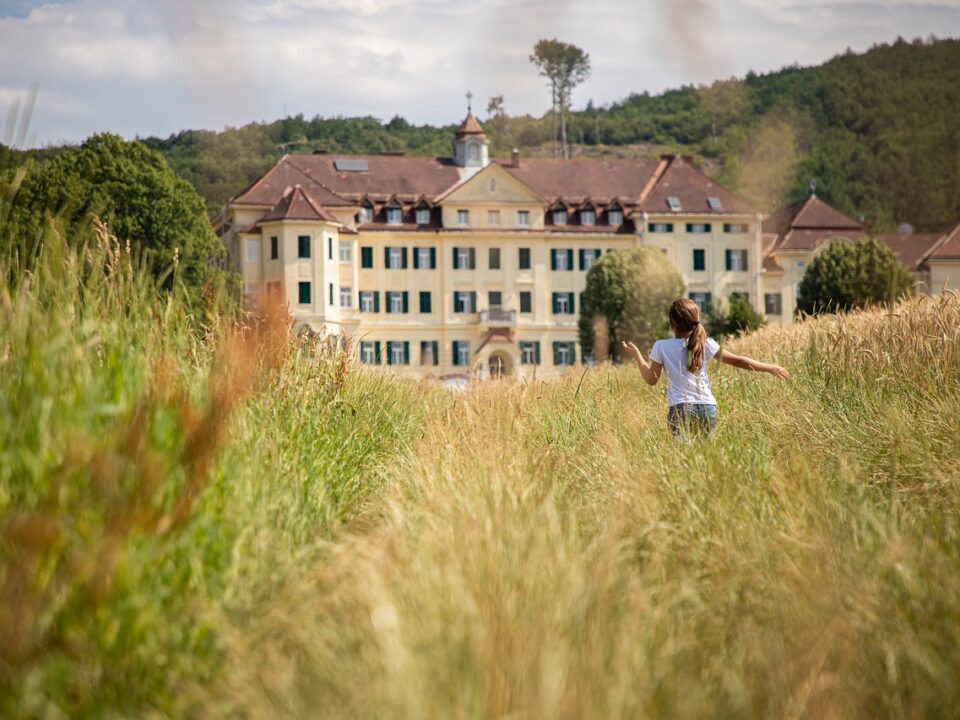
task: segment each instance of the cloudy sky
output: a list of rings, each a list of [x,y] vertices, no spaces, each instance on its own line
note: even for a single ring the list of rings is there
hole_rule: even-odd
[[[416,123],[444,124],[459,121],[465,112],[465,92],[470,89],[481,112],[489,95],[504,94],[506,112],[542,114],[550,100],[528,57],[537,39],[554,37],[578,45],[590,54],[594,73],[574,94],[574,105],[609,103],[634,92],[648,92],[794,64],[817,64],[849,47],[858,51],[898,37],[960,37],[960,0],[551,0],[0,0],[0,134],[1,142],[37,145],[80,140],[96,131],[114,131],[127,137],[169,134],[185,128],[219,128],[294,114],[392,117],[397,113]],[[25,134],[18,131],[34,84],[37,99]]]

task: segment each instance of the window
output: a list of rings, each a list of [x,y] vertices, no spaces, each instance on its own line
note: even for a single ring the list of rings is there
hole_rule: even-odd
[[[470,365],[470,352],[469,341],[453,341],[453,364],[456,366],[466,366]]]
[[[361,341],[360,346],[360,358],[362,363],[371,365],[378,364],[379,354],[379,342],[365,341]]]
[[[718,212],[723,210],[723,206],[721,200],[717,197],[712,196],[707,198],[707,202],[710,209]]]
[[[425,314],[432,312],[431,291],[419,291],[419,312]]]
[[[782,293],[766,293],[764,296],[764,310],[766,315],[782,315]]]
[[[360,312],[368,312],[370,313],[379,312],[379,293],[372,291],[362,291],[359,293],[360,303]]]
[[[567,366],[575,364],[575,342],[567,342],[555,341],[553,345],[554,365],[559,366]]]
[[[524,314],[528,314],[532,312],[532,293],[529,291],[521,291],[519,294],[520,313]]]
[[[436,249],[427,247],[419,247],[414,249],[414,269],[436,269]]]
[[[454,313],[462,314],[463,313],[472,313],[476,312],[476,292],[472,291],[454,291]]]
[[[475,269],[476,259],[475,249],[471,248],[455,247],[453,254],[453,269]]]
[[[519,346],[522,365],[531,365],[540,363],[540,343],[537,341],[520,341]]]
[[[328,301],[331,306],[335,305],[334,304],[334,287],[333,283],[328,283]]]
[[[420,346],[420,364],[424,366],[434,366],[439,365],[438,341],[421,341]]]
[[[488,307],[492,309],[500,309],[502,304],[502,291],[488,291]]]
[[[693,271],[705,271],[705,249],[693,249]]]
[[[567,216],[567,210],[563,208],[560,208],[553,210],[553,225],[563,225],[567,224],[568,217]]]
[[[311,247],[310,236],[300,235],[302,236],[298,236],[298,258],[307,259],[311,257]]]
[[[276,301],[280,301],[282,296],[281,283],[275,281],[267,283],[267,296],[269,300]]]
[[[744,223],[724,223],[723,227],[724,233],[745,233],[749,232],[749,226]]]
[[[527,270],[531,269],[531,252],[530,248],[518,248],[518,268],[521,270]]]
[[[469,215],[469,210],[463,209],[458,209],[457,212],[457,221],[458,225],[463,226],[467,226],[470,224]]]
[[[747,271],[747,258],[748,254],[746,250],[732,250],[728,249],[725,254],[726,256],[726,271]]]
[[[402,207],[395,204],[389,205],[386,212],[387,216],[387,223],[391,225],[399,225],[402,221]]]
[[[648,231],[652,233],[672,233],[674,228],[673,227],[673,223],[648,223]]]
[[[691,292],[688,297],[695,302],[702,313],[710,312],[711,307],[711,293],[707,292]]]
[[[601,251],[598,249],[579,249],[579,261],[580,269],[584,271],[589,271],[600,256]]]
[[[555,271],[573,271],[573,253],[572,249],[551,249],[551,269]]]
[[[528,210],[519,210],[517,213],[517,223],[519,227],[529,227],[530,223],[530,214]]]
[[[694,234],[705,234],[711,232],[711,223],[686,223],[686,229],[687,233]]]
[[[591,226],[595,224],[596,217],[594,208],[585,208],[580,210],[580,219],[581,225],[587,226]]]
[[[271,236],[270,241],[270,259],[273,260],[279,259],[279,241],[278,236]]]
[[[669,196],[667,199],[667,204],[669,208],[672,212],[677,212],[681,211],[682,207],[679,197],[675,196]]]
[[[426,225],[430,223],[431,219],[431,213],[430,208],[426,207],[421,207],[416,209],[416,215],[415,220],[418,225]]]
[[[740,299],[745,301],[749,303],[749,293],[744,291],[730,291],[730,299]]]
[[[389,365],[409,365],[409,342],[405,341],[387,341],[387,361]]]
[[[339,293],[339,303],[341,308],[352,308],[352,288],[341,286]]]
[[[797,260],[795,264],[796,269],[801,270],[805,268],[806,264],[807,263],[803,260]]]
[[[361,267],[366,269],[373,268],[373,248],[369,246],[361,247]]]
[[[333,239],[332,237],[328,237],[328,259],[332,260],[334,256],[333,253]]]
[[[622,209],[618,208],[612,208],[608,210],[608,222],[610,225],[617,226],[621,225],[623,222],[623,213]]]
[[[493,226],[500,226],[500,218],[501,218],[499,210],[488,210],[488,225]]]
[[[400,247],[387,247],[385,250],[385,264],[388,269],[405,269],[407,266],[407,249]]]
[[[360,212],[358,218],[358,224],[362,224],[369,223],[373,221],[374,211],[372,206],[368,204],[365,204],[361,206]]]
[[[386,295],[387,313],[408,313],[408,293],[405,291],[388,291]]]
[[[494,270],[499,270],[501,267],[501,252],[499,248],[489,248],[489,255],[488,259],[489,269]]]
[[[302,305],[307,305],[311,303],[311,282],[299,282],[298,287],[298,302]]]
[[[350,264],[352,261],[352,241],[339,241],[339,262],[342,264]]]
[[[554,314],[574,314],[574,293],[552,293],[553,303],[553,310]]]
[[[259,263],[261,260],[261,240],[257,239],[248,239],[246,243],[246,261],[249,263]]]

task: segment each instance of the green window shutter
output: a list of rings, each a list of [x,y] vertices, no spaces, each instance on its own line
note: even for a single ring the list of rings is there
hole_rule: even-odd
[[[384,247],[384,265],[385,269],[390,267],[389,260],[389,252],[390,248],[388,247]]]
[[[559,342],[553,342],[553,362],[554,366],[559,365]]]
[[[309,282],[299,282],[298,289],[298,300],[300,304],[311,304],[311,288]]]
[[[704,228],[706,233],[708,233],[712,232],[712,224],[710,223],[706,223]]]
[[[452,341],[452,365],[457,366],[459,365],[458,345],[459,345],[458,341]]]
[[[557,315],[558,312],[558,293],[552,293],[552,312]]]
[[[712,294],[708,291],[705,295],[705,307],[707,312],[710,312],[712,308]]]
[[[373,268],[373,247],[365,246],[361,248],[361,268]]]
[[[569,342],[570,360],[570,364],[575,366],[576,362],[576,342]]]
[[[375,313],[380,313],[380,293],[374,290],[372,294],[373,296],[373,309]]]
[[[567,255],[567,271],[573,271],[574,267],[573,260],[573,249],[569,249],[565,251]]]
[[[725,269],[730,272],[732,265],[732,251],[728,248],[725,252]]]
[[[528,313],[532,312],[532,294],[528,291],[520,291],[520,313]]]
[[[432,312],[431,305],[431,295],[430,291],[420,291],[420,313],[428,313]]]
[[[333,241],[332,237],[328,237],[328,259],[333,259]]]
[[[430,247],[430,269],[436,269],[436,248]]]
[[[570,314],[575,314],[575,293],[571,292],[572,293],[568,293],[569,299],[569,306]]]
[[[541,345],[540,341],[535,341],[534,344],[535,356],[536,364],[539,365],[541,364]]]
[[[452,250],[452,269],[459,269],[458,260],[458,248],[454,247]]]
[[[375,349],[374,362],[376,364],[381,364],[381,341],[376,341],[374,345]]]
[[[393,341],[387,341],[386,346],[386,361],[387,365],[393,365]]]
[[[672,233],[674,231],[674,227],[673,223],[667,223],[666,225],[666,229],[668,233]]]
[[[410,365],[410,345],[409,341],[404,341],[403,345],[404,365]]]
[[[557,268],[557,249],[551,249],[551,270],[556,272]]]
[[[439,350],[439,345],[438,341],[431,341],[432,355],[433,355],[434,365],[440,365]]]
[[[471,291],[470,296],[470,312],[472,313],[477,312],[477,291]]]
[[[475,248],[469,248],[469,269],[476,269],[476,252]]]
[[[331,282],[329,285],[329,303],[332,307],[334,304],[334,286]]]
[[[402,260],[401,265],[403,269],[407,269],[408,265],[408,248],[403,246],[402,251]]]
[[[402,297],[403,305],[403,313],[408,313],[409,311],[408,295],[409,295],[408,291],[403,291]]]
[[[413,251],[413,269],[419,269],[419,255],[418,248],[414,246]]]
[[[742,268],[744,271],[748,270],[748,251],[742,251]]]
[[[585,267],[585,251],[582,247],[578,251],[579,269],[584,271]]]

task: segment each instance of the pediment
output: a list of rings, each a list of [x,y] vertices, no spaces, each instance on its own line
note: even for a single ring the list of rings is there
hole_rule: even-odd
[[[461,204],[468,203],[483,203],[506,204],[510,203],[542,205],[546,204],[546,200],[524,183],[516,178],[499,165],[492,162],[483,169],[452,188],[438,199],[438,204],[453,203]]]

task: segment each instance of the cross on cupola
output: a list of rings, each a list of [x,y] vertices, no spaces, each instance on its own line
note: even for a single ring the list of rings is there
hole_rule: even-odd
[[[472,99],[473,95],[472,92],[468,90],[465,96],[468,102],[468,114],[472,113]]]

